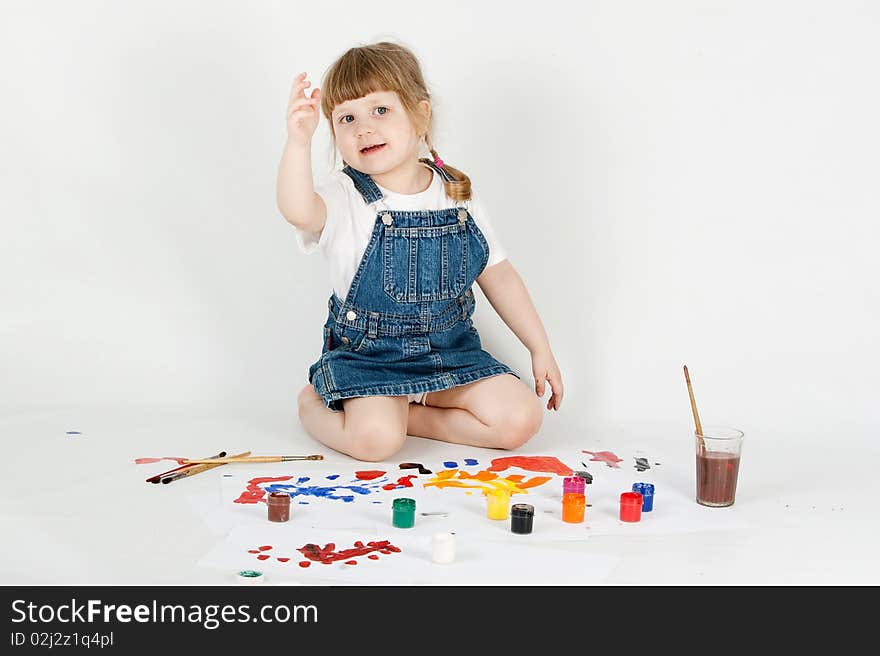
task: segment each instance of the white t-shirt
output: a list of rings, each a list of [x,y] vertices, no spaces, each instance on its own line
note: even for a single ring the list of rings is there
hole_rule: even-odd
[[[296,229],[296,241],[305,255],[321,249],[328,265],[331,286],[341,300],[345,300],[354,276],[359,266],[371,236],[379,210],[373,205],[368,205],[355,187],[351,178],[340,170],[332,174],[327,181],[317,187],[316,191],[324,200],[327,210],[325,226],[320,233]],[[400,194],[378,186],[385,198],[383,202],[388,209],[405,211],[446,209],[457,205],[446,194],[442,179],[431,169],[432,181],[426,190],[415,194]],[[489,258],[486,267],[494,265],[507,257],[496,236],[485,209],[476,193],[472,191],[472,197],[465,205],[485,238],[489,247]]]

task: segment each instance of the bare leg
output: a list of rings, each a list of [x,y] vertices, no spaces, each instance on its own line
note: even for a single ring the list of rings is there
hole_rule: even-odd
[[[389,458],[401,448],[407,436],[406,431],[408,403],[406,397],[364,397],[345,400],[343,404],[344,412],[333,412],[326,407],[312,385],[307,385],[300,393],[298,399],[299,417],[307,432],[315,439],[329,447],[359,460],[370,461],[380,461]]]
[[[482,379],[466,385],[428,394],[426,405],[410,404],[407,433],[414,436],[426,437],[448,442],[488,448],[516,449],[537,433],[542,422],[543,412],[539,397],[516,377],[506,374]]]

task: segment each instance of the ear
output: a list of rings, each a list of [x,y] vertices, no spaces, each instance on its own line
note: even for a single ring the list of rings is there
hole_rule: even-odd
[[[431,107],[428,100],[423,100],[418,103],[416,114],[418,118],[416,127],[419,134],[423,135],[427,133],[431,115]]]

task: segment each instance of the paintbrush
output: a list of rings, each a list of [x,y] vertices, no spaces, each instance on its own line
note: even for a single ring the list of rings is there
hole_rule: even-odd
[[[214,464],[196,464],[162,478],[161,483],[165,484],[199,473],[221,466],[226,463],[218,463]],[[250,450],[230,457],[232,458],[249,456]]]
[[[179,471],[192,467],[194,465],[188,464],[182,464],[182,465],[167,471],[157,474],[146,479],[146,482],[153,483],[155,484],[160,482],[162,478]],[[222,451],[214,456],[208,456],[212,459],[225,457],[227,452],[226,451]]]
[[[688,366],[684,365],[684,373],[685,377],[695,424],[696,432],[700,445],[701,451],[705,448],[702,432],[702,428],[698,413],[694,395],[687,367]]]
[[[188,464],[222,464],[236,462],[261,463],[283,462],[309,460],[323,460],[324,456],[320,455],[296,456],[264,456],[242,457],[235,457],[215,459],[187,460]]]

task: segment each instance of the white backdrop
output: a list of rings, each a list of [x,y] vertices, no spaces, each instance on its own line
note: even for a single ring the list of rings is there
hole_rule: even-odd
[[[301,255],[275,204],[275,177],[285,135],[284,112],[293,75],[304,69],[317,82],[335,57],[352,45],[393,37],[415,49],[433,92],[441,156],[470,175],[491,207],[497,229],[543,318],[566,381],[566,402],[554,425],[565,431],[637,425],[691,428],[681,365],[689,364],[703,421],[738,426],[751,435],[832,438],[876,434],[880,317],[878,237],[880,7],[868,2],[697,1],[391,2],[4,2],[0,19],[0,217],[0,408],[4,414],[73,406],[230,408],[295,415],[295,396],[319,351],[327,288],[321,259]],[[527,376],[529,355],[481,297],[476,319],[488,349]],[[313,156],[318,179],[331,169],[327,123],[321,123]]]

